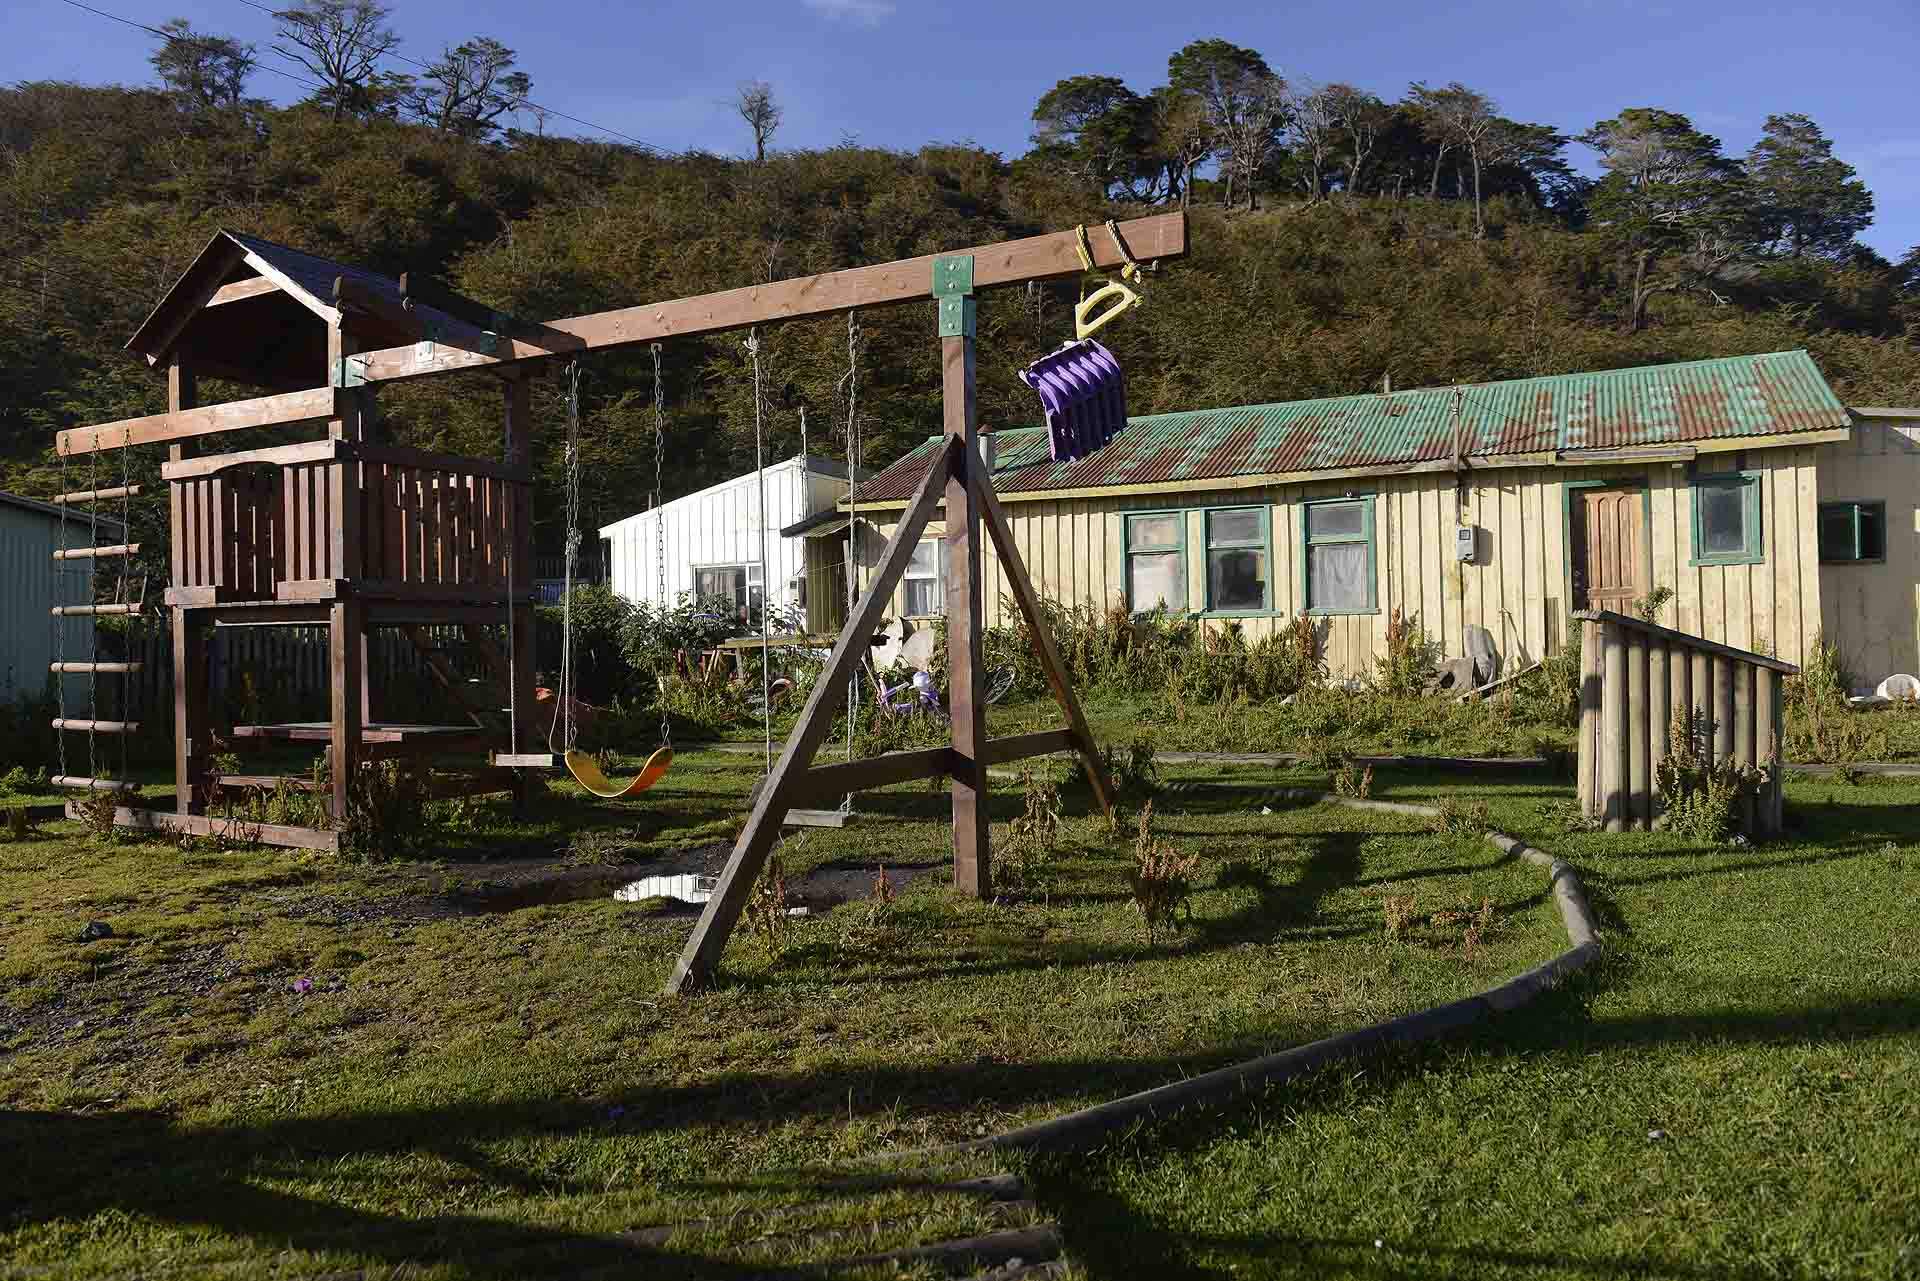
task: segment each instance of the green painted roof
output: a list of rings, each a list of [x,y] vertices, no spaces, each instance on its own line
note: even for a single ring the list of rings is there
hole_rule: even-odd
[[[1306,471],[1396,466],[1451,458],[1458,433],[1463,456],[1493,461],[1504,455],[1672,443],[1813,431],[1846,426],[1849,416],[1805,350],[1506,381],[1134,417],[1108,445],[1073,463],[1053,463],[1043,427],[999,430],[994,485],[1005,493],[1186,481]],[[910,496],[923,476],[936,438],[896,462],[860,490],[859,501],[897,500]]]

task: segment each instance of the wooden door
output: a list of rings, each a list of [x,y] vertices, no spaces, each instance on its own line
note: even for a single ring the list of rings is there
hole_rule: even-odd
[[[1645,595],[1646,552],[1643,492],[1637,488],[1609,488],[1577,489],[1573,524],[1572,593],[1576,608],[1610,610],[1631,615],[1635,600]]]

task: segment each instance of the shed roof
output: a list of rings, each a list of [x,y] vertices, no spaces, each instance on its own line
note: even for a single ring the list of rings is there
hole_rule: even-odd
[[[1450,459],[1458,436],[1461,456],[1496,461],[1500,456],[1795,433],[1845,427],[1849,416],[1806,350],[1486,383],[1133,417],[1105,447],[1074,462],[1053,463],[1043,427],[999,430],[993,484],[1002,493],[1040,492],[1332,470],[1397,466]],[[909,497],[924,477],[937,437],[891,465],[857,494],[858,502],[896,501]]]
[[[353,309],[341,321],[345,330],[368,347],[400,345],[415,340],[423,332],[457,333],[474,327],[443,310],[414,298],[409,304],[395,278],[288,247],[258,236],[222,228],[213,237],[128,340],[127,347],[157,365],[177,350],[190,356],[196,367],[210,374],[267,387],[310,387],[326,382],[326,326],[341,318],[334,304],[334,280],[343,278],[381,305],[389,317]],[[272,290],[213,307],[208,301],[221,286],[264,277]],[[404,309],[414,323],[404,329],[389,319]],[[473,312],[486,313],[485,306],[462,299]]]
[[[5,491],[0,491],[0,503],[44,516],[53,521],[58,521],[64,517],[73,528],[82,529],[94,524],[94,518],[86,512],[66,509],[55,504]],[[118,519],[101,515],[97,521],[98,525],[113,532],[114,537],[124,538],[122,523]]]

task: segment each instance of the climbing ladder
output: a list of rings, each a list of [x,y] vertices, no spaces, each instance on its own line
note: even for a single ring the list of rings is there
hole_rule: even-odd
[[[142,545],[129,541],[130,500],[142,492],[130,477],[130,440],[122,440],[120,485],[102,486],[101,453],[93,453],[91,488],[61,493],[54,500],[61,513],[58,542],[51,555],[57,566],[53,578],[56,598],[65,598],[72,579],[84,582],[84,603],[56,599],[50,610],[57,714],[51,723],[56,733],[59,771],[51,780],[55,786],[86,792],[132,793],[139,785],[127,778],[128,740],[141,726],[132,716],[125,679],[142,671],[143,663],[129,659],[102,659],[98,621],[89,624],[86,659],[67,658],[68,618],[126,617],[137,620],[146,614],[147,580],[143,573],[135,583],[132,567]],[[68,717],[67,677],[87,676],[87,716]],[[67,734],[86,734],[88,766],[84,774],[73,773],[68,762]],[[118,501],[121,510],[117,521],[120,543],[102,543],[102,505]],[[100,677],[118,677],[122,683],[114,705],[118,718],[102,716]],[[110,735],[119,742],[119,766],[110,773],[103,767],[99,736]],[[74,547],[72,511],[85,505],[87,545]],[[116,568],[108,584],[108,599],[100,599],[103,562],[111,562]],[[67,454],[60,454],[63,488],[67,482]],[[84,565],[84,569],[67,569],[68,562]]]

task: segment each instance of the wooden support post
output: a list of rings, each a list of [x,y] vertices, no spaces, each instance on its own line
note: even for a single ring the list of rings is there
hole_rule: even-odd
[[[1670,674],[1670,659],[1673,651],[1666,641],[1652,636],[1649,640],[1647,689],[1649,742],[1648,751],[1649,771],[1648,826],[1663,812],[1657,784],[1658,765],[1668,756],[1671,681]]]
[[[536,734],[535,669],[537,658],[534,611],[530,602],[533,563],[530,500],[527,485],[507,481],[505,490],[509,507],[506,557],[509,592],[509,643],[506,662],[509,705],[512,709],[509,754],[527,753],[536,742],[545,748],[544,740]],[[503,382],[503,462],[509,470],[522,470],[530,466],[531,415],[530,384],[524,377],[515,377]],[[530,777],[521,774],[514,795],[516,808],[524,808],[531,784]]]
[[[1756,762],[1755,739],[1755,711],[1754,702],[1757,668],[1747,663],[1733,662],[1731,674],[1733,705],[1733,752],[1736,763],[1743,767],[1752,768]],[[1750,834],[1755,833],[1755,805],[1753,795],[1743,795],[1740,804],[1740,817],[1744,830]]]
[[[1672,738],[1672,723],[1676,717],[1682,716],[1691,704],[1691,649],[1681,643],[1671,643],[1668,660],[1670,687],[1667,707],[1669,722],[1667,736],[1668,752],[1682,745]]]
[[[1713,655],[1712,709],[1713,727],[1711,760],[1716,765],[1736,757],[1734,738],[1734,661],[1723,655]]]
[[[890,607],[892,594],[938,504],[958,441],[949,437],[894,529],[866,590],[822,670],[779,759],[758,794],[749,817],[665,988],[668,995],[688,993],[708,983],[716,971],[728,938],[742,911],[817,748],[832,728],[834,715],[845,700],[846,684],[868,650],[873,630]]]
[[[348,818],[351,788],[362,757],[362,650],[360,641],[365,625],[365,607],[356,599],[334,602],[329,614],[329,655],[331,674],[331,712],[329,742],[332,778],[332,812],[337,825]]]
[[[963,333],[947,333],[943,322],[942,355],[945,436],[960,447],[948,449],[944,506],[946,527],[948,690],[953,755],[952,838],[955,889],[966,896],[983,900],[992,897],[987,772],[981,749],[986,740],[982,634],[984,623],[981,585],[980,518],[969,479],[979,459],[975,398],[975,347],[972,297],[952,295],[964,314]]]
[[[176,779],[176,810],[181,815],[205,813],[206,781],[210,771],[211,745],[210,703],[207,686],[209,658],[207,640],[210,616],[204,612],[175,607],[172,613]]]
[[[1582,624],[1581,679],[1579,698],[1578,795],[1581,812],[1588,817],[1598,819],[1604,816],[1601,786],[1600,724],[1604,647],[1604,636],[1600,622],[1585,619]]]
[[[1627,737],[1628,779],[1627,822],[1628,828],[1643,830],[1651,820],[1648,715],[1648,659],[1646,634],[1636,629],[1629,629],[1626,636],[1627,696],[1625,732]]]
[[[1703,762],[1711,762],[1713,742],[1712,724],[1713,710],[1713,660],[1709,652],[1695,647],[1690,653],[1690,681],[1695,743]]]
[[[1768,833],[1777,836],[1784,828],[1784,681],[1772,669],[1764,669],[1763,695],[1769,718],[1769,732],[1767,747],[1770,775]]]
[[[1627,656],[1625,637],[1617,624],[1602,624],[1603,655],[1602,702],[1599,730],[1601,765],[1601,815],[1606,832],[1624,831],[1628,824],[1627,790],[1629,785],[1628,698]]]

